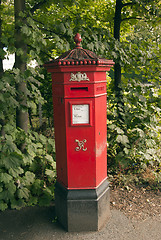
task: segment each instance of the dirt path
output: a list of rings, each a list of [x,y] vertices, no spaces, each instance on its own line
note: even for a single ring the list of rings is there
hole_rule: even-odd
[[[141,187],[131,186],[126,189],[120,188],[122,187],[115,188],[112,190],[111,188],[111,207],[112,209],[116,209],[121,211],[127,216],[131,219],[140,220],[145,220],[154,216],[160,215],[161,213],[161,193],[159,190],[153,191],[147,188]]]

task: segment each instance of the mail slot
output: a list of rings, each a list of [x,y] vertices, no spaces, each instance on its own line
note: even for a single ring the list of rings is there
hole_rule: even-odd
[[[60,223],[69,231],[77,231],[96,230],[100,229],[104,222],[109,216],[109,184],[107,180],[107,156],[106,109],[107,105],[106,100],[106,73],[114,64],[112,60],[101,59],[91,51],[84,49],[80,46],[81,38],[78,33],[75,37],[76,47],[72,50],[65,53],[54,61],[45,64],[45,66],[52,75],[54,118],[56,149],[56,157],[57,179],[55,190],[55,204],[57,216]]]
[[[88,87],[71,87],[71,91],[88,91]]]

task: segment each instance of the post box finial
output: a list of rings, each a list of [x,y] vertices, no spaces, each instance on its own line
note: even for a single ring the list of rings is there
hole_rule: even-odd
[[[78,33],[77,33],[74,38],[74,40],[76,44],[76,48],[81,48],[80,44],[82,40],[81,35]]]
[[[44,65],[45,67],[50,68],[49,66],[53,67],[51,66],[60,66],[64,67],[76,65],[89,65],[106,66],[111,67],[115,64],[114,63],[112,60],[108,60],[103,58],[101,58],[91,51],[86,49],[84,49],[81,47],[81,43],[82,39],[80,34],[78,33],[77,33],[74,38],[74,41],[76,44],[75,48],[64,53],[59,57],[52,61]]]

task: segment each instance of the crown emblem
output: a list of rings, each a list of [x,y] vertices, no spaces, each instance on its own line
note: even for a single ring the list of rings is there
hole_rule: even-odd
[[[72,73],[71,72],[71,77],[69,81],[79,81],[77,82],[84,81],[89,81],[89,78],[88,78],[86,73],[77,72],[76,74]]]

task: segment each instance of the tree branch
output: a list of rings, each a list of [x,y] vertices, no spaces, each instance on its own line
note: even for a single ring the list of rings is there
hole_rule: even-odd
[[[34,17],[31,17],[33,21],[37,22],[38,23],[43,25],[44,27],[44,23],[42,23],[42,22],[38,20],[33,18]]]
[[[122,4],[122,8],[128,6],[132,6],[138,3],[134,2],[130,2],[128,3]]]
[[[131,17],[127,18],[121,19],[121,22],[128,20],[133,20],[131,19],[137,20],[141,20],[143,18],[135,17]]]
[[[35,11],[48,2],[48,0],[42,0],[42,1],[36,4],[30,9],[30,13],[32,13],[32,15]]]
[[[74,13],[65,6],[62,7],[64,8],[73,15],[76,16],[78,15]]]
[[[59,32],[53,29],[48,29],[44,27],[44,23],[42,23],[42,22],[37,20],[32,17],[33,21],[34,21],[42,25],[43,25],[43,27],[37,26],[39,30],[46,32],[46,34],[51,34],[55,34],[62,37],[66,37],[67,35],[66,34],[62,34]],[[45,39],[52,39],[54,38],[50,35],[49,36],[51,37],[46,36],[48,37],[45,37]],[[30,27],[32,26],[29,26],[27,23],[28,27]]]

